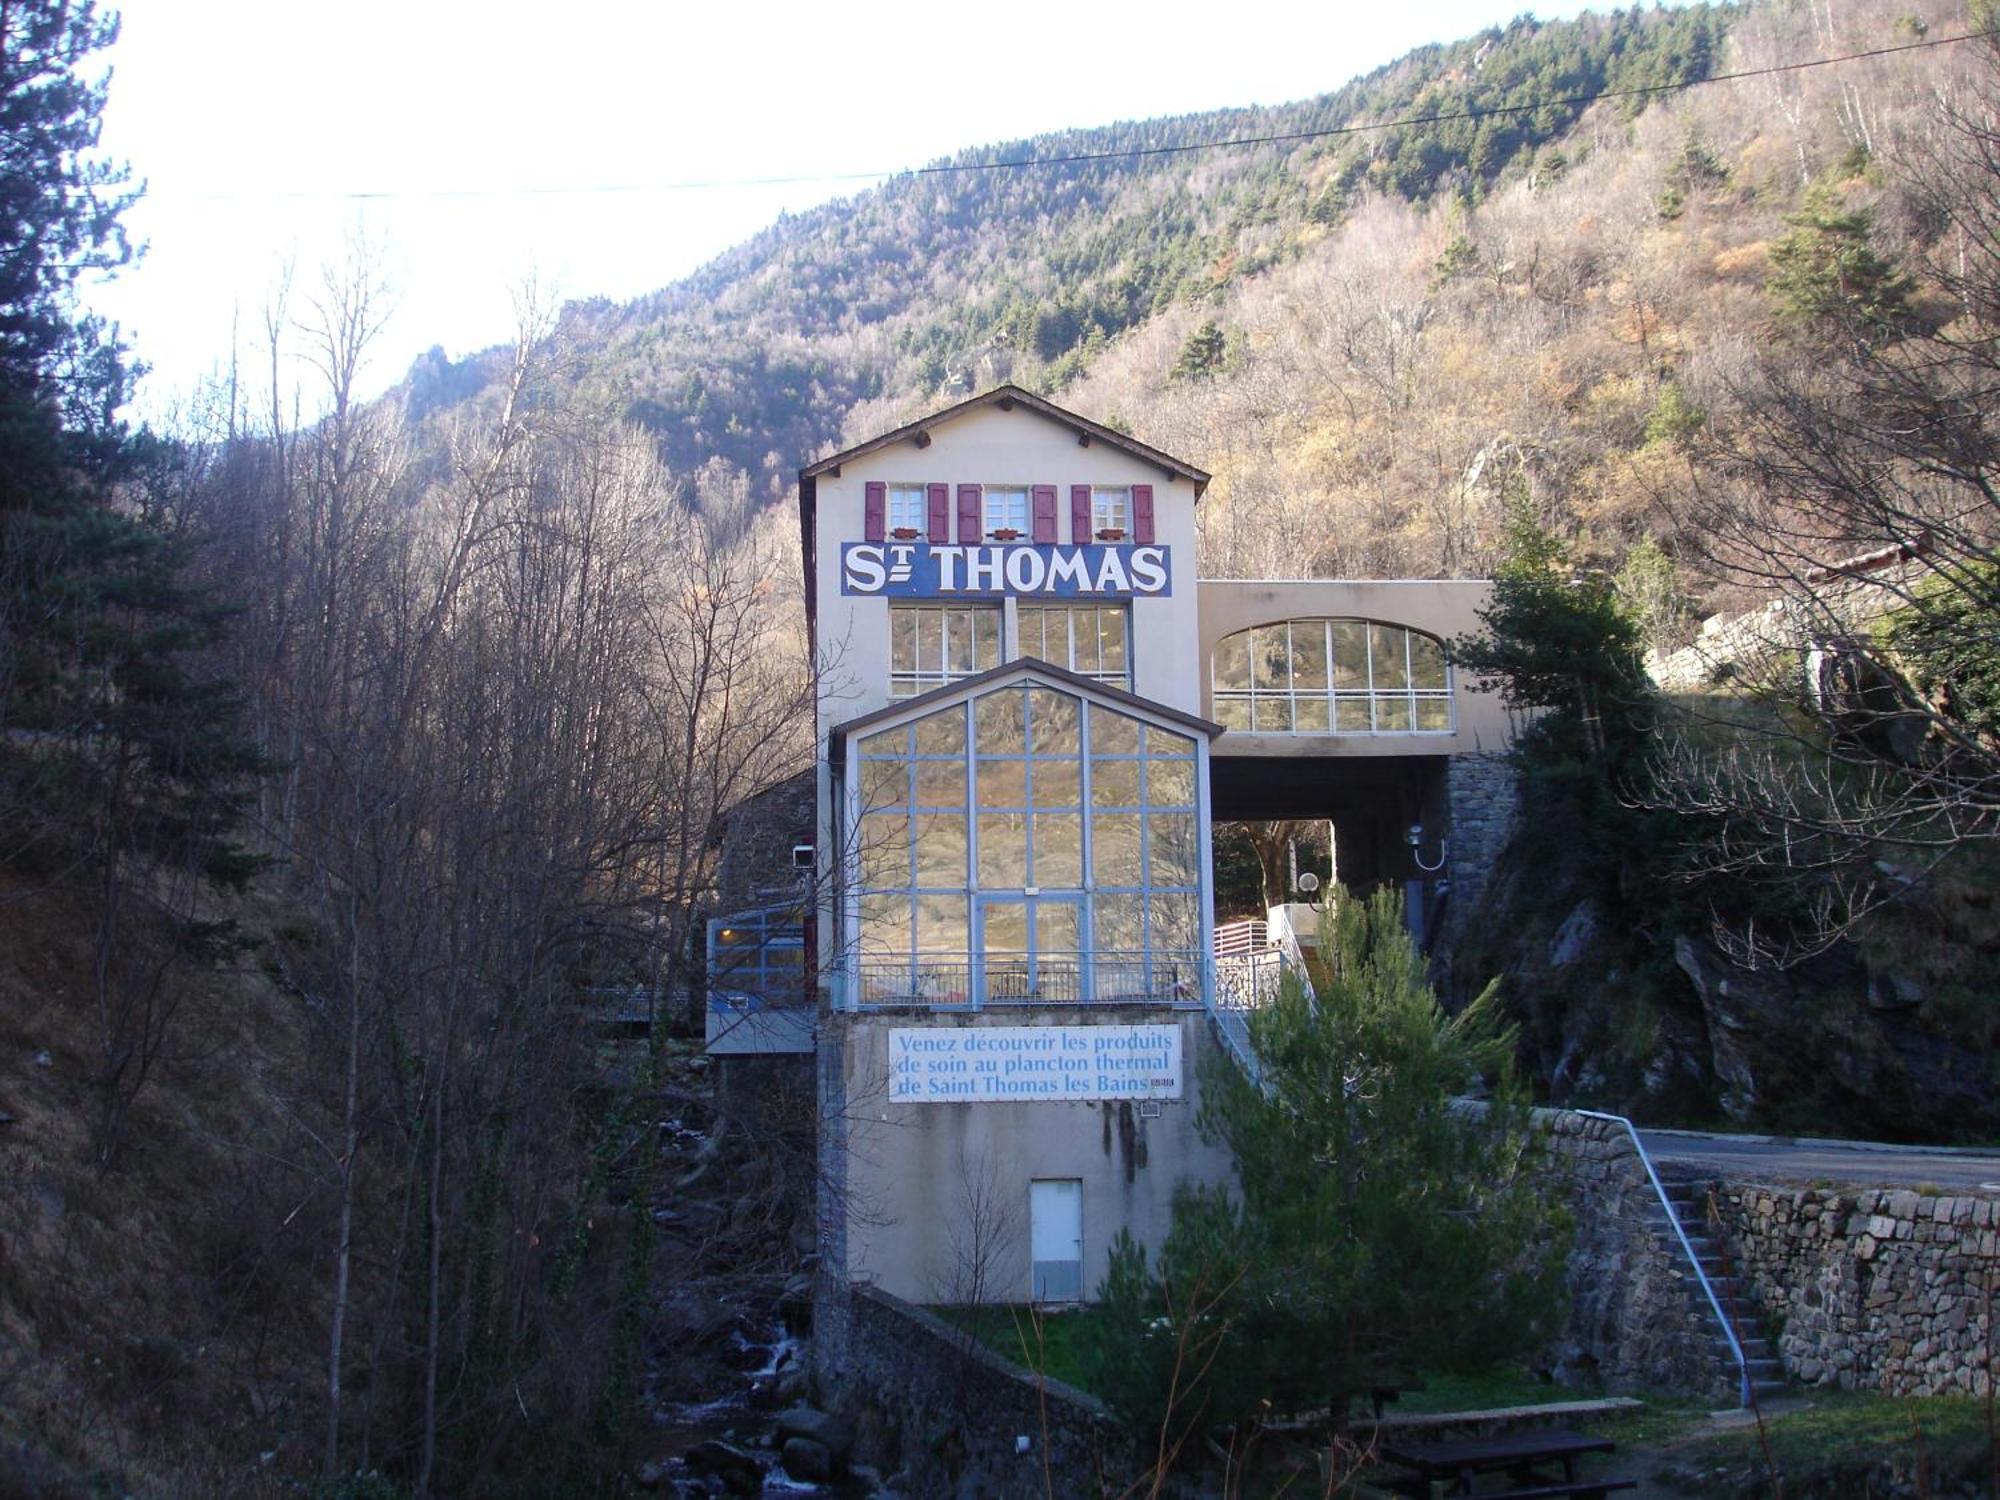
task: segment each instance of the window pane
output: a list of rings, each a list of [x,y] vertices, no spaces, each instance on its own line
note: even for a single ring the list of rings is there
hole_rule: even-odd
[[[916,822],[916,867],[914,884],[923,887],[962,887],[966,884],[967,854],[966,818],[963,813],[920,814]]]
[[[1123,754],[1136,754],[1139,748],[1140,722],[1127,715],[1103,708],[1093,708],[1091,714],[1092,753],[1100,755]]]
[[[963,760],[921,760],[915,762],[916,804],[921,807],[963,809],[966,802],[965,768]]]
[[[1096,896],[1094,904],[1095,947],[1102,953],[1139,951],[1143,942],[1144,897],[1137,894],[1108,894]]]
[[[988,958],[1003,954],[1023,954],[1027,952],[1027,910],[1025,902],[1018,901],[984,902],[982,909],[982,927],[983,947]]]
[[[1094,760],[1092,764],[1092,800],[1095,807],[1138,807],[1140,800],[1140,761],[1122,759],[1118,760]]]
[[[1333,645],[1333,674],[1335,686],[1342,688],[1366,688],[1368,684],[1366,626],[1359,621],[1334,621],[1331,625]]]
[[[1234,696],[1226,698],[1217,697],[1214,707],[1215,719],[1227,729],[1247,731],[1251,728],[1251,704],[1248,696]]]
[[[918,755],[961,755],[965,747],[965,722],[963,708],[954,708],[928,716],[918,721],[915,727],[915,748]]]
[[[915,672],[918,668],[918,630],[920,611],[891,607],[891,669],[896,672]]]
[[[998,605],[974,611],[976,664],[981,671],[998,665],[1000,657],[1001,609]]]
[[[1082,822],[1080,813],[1040,814],[1033,816],[1034,846],[1032,868],[1032,883],[1043,888],[1073,888],[1082,886]]]
[[[1178,807],[1193,806],[1195,799],[1194,766],[1190,760],[1157,760],[1148,761],[1147,784],[1149,804],[1162,807]]]
[[[1327,681],[1326,632],[1324,621],[1293,621],[1291,648],[1293,683],[1300,689],[1325,687]]]
[[[1291,699],[1284,697],[1260,697],[1255,698],[1253,705],[1253,727],[1257,733],[1286,733],[1292,730]]]
[[[1093,847],[1091,875],[1098,886],[1138,886],[1143,883],[1140,855],[1140,816],[1135,813],[1094,813],[1091,822]]]
[[[1391,696],[1377,696],[1375,711],[1376,730],[1381,731],[1408,731],[1412,722],[1410,699],[1399,694]]]
[[[882,760],[862,760],[861,765],[861,804],[864,811],[874,811],[903,804],[909,799],[909,771],[907,762]]]
[[[1080,749],[1080,701],[1074,697],[1044,689],[1035,689],[1028,693],[1034,754],[1077,754]]]
[[[1081,765],[1079,760],[1064,759],[1060,760],[1038,760],[1032,763],[1032,789],[1033,805],[1038,808],[1073,809],[1079,806],[1081,799]]]
[[[1151,932],[1150,941],[1153,951],[1192,951],[1199,947],[1199,920],[1196,900],[1191,894],[1157,893],[1150,897]]]
[[[1192,738],[1155,726],[1148,726],[1146,738],[1146,750],[1148,755],[1154,757],[1193,757],[1195,750],[1195,742]]]
[[[1027,762],[1022,759],[982,759],[977,762],[977,783],[978,805],[981,809],[1020,808],[1027,806]]]
[[[896,728],[865,737],[859,743],[859,753],[864,756],[886,756],[900,758],[907,754],[908,732],[907,728]]]
[[[1153,886],[1193,885],[1197,883],[1197,871],[1195,821],[1192,815],[1183,813],[1155,813],[1148,816],[1150,844],[1149,884]]]
[[[1426,731],[1448,731],[1451,727],[1450,703],[1448,699],[1428,698],[1417,701],[1417,728]]]
[[[1405,653],[1408,632],[1398,628],[1377,625],[1369,627],[1373,687],[1377,692],[1387,689],[1401,689],[1408,685],[1408,670]]]
[[[1017,889],[1027,884],[1027,815],[1023,813],[982,813],[979,818],[978,885],[983,888]]]
[[[1036,947],[1039,954],[1060,955],[1077,953],[1082,946],[1079,929],[1079,903],[1072,901],[1044,901],[1036,903]]]
[[[1259,689],[1283,689],[1288,685],[1289,661],[1288,628],[1282,625],[1261,627],[1254,631],[1251,648],[1251,661],[1254,686]]]
[[[892,486],[888,492],[887,523],[891,529],[913,529],[922,530],[926,527],[927,513],[924,488],[920,486]]]
[[[1371,731],[1372,725],[1369,700],[1364,695],[1338,698],[1336,705],[1336,732],[1349,733],[1363,733]]]
[[[1249,688],[1249,637],[1247,632],[1240,632],[1227,637],[1216,646],[1213,661],[1213,685],[1216,690]]]
[[[1442,689],[1446,686],[1444,655],[1441,642],[1434,638],[1412,631],[1409,635],[1409,643],[1412,685],[1419,688]]]
[[[859,944],[864,958],[881,958],[885,956],[900,956],[909,950],[911,906],[908,896],[897,894],[863,896],[859,903]]]
[[[976,708],[976,746],[979,754],[1023,754],[1026,750],[1024,713],[1025,694],[1018,691],[1002,691],[979,699]]]
[[[906,812],[898,811],[866,813],[860,820],[858,860],[860,885],[875,888],[903,888],[910,883],[909,821]]]
[[[1128,614],[1122,607],[1103,607],[1098,612],[1098,632],[1101,671],[1123,673],[1127,670]]]
[[[966,897],[925,894],[915,897],[916,945],[920,951],[963,954],[970,948],[967,924]]]
[[[1329,727],[1329,701],[1323,697],[1302,697],[1295,700],[1294,730],[1301,733],[1326,733]]]
[[[1098,488],[1093,490],[1093,530],[1115,529],[1120,531],[1129,529],[1129,488]]]
[[[968,611],[955,610],[947,613],[947,630],[946,670],[958,673],[969,673],[975,669],[976,661],[974,646],[974,615]]]

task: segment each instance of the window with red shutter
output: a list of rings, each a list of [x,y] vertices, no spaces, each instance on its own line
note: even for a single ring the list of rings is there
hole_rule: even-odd
[[[928,519],[928,540],[934,544],[945,544],[950,542],[950,498],[948,485],[941,483],[932,483],[927,487]]]
[[[982,486],[975,484],[961,484],[958,488],[957,504],[958,514],[958,540],[961,544],[970,545],[978,544],[983,538],[982,501]]]
[[[1092,487],[1088,485],[1072,485],[1071,490],[1071,525],[1073,542],[1080,545],[1092,540]]]

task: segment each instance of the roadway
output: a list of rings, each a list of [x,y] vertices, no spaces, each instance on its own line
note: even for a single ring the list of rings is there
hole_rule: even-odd
[[[1945,1189],[2000,1194],[2000,1150],[1900,1146],[1864,1142],[1642,1129],[1639,1133],[1646,1149],[1657,1161],[1706,1167],[1734,1182],[1752,1182],[1764,1178],[1781,1181],[1828,1181],[1843,1185],[1915,1187],[1929,1184]]]

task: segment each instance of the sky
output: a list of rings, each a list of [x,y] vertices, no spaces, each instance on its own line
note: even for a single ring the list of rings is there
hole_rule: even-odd
[[[100,151],[129,163],[146,196],[125,216],[144,257],[84,298],[120,326],[150,370],[134,412],[166,421],[195,386],[227,368],[232,347],[259,361],[267,312],[289,273],[294,312],[359,246],[388,288],[389,312],[361,381],[368,393],[388,386],[433,344],[456,358],[510,338],[517,295],[527,281],[560,298],[629,298],[668,284],[772,221],[958,149],[1057,129],[1312,96],[1428,41],[1454,39],[1520,12],[1518,0],[1202,4],[1017,1],[1012,5],[720,3],[368,0],[319,5],[273,0],[128,0],[116,46]],[[1586,6],[1564,0],[1534,7],[1545,18],[1573,15]]]

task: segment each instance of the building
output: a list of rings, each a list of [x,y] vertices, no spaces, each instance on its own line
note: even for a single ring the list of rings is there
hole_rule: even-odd
[[[1225,1179],[1229,1162],[1194,1129],[1203,1057],[1243,1049],[1242,1016],[1287,957],[1238,940],[1218,962],[1210,831],[1222,819],[1316,818],[1332,823],[1343,881],[1403,883],[1420,935],[1449,915],[1451,888],[1476,880],[1504,819],[1509,783],[1496,767],[1509,727],[1493,698],[1465,695],[1443,646],[1475,625],[1484,583],[1196,580],[1196,513],[1209,476],[1180,460],[1013,387],[1001,387],[801,469],[799,499],[811,628],[818,674],[810,923],[789,971],[812,975],[826,1271],[918,1302],[1078,1300],[1096,1286],[1119,1229],[1157,1247],[1179,1181]],[[724,1024],[738,1052],[803,1050],[805,1028]],[[735,921],[736,968],[766,941]]]

